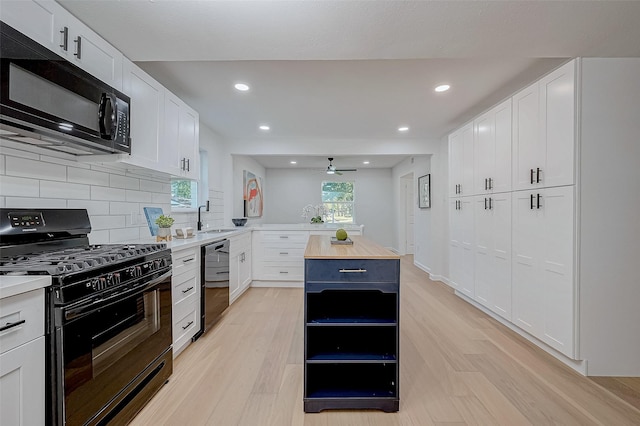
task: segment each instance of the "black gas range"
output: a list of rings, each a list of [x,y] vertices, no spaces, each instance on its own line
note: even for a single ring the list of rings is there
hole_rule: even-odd
[[[61,425],[122,423],[132,418],[172,373],[171,328],[171,253],[165,244],[114,244],[90,245],[88,239],[91,227],[87,211],[80,209],[4,209],[0,210],[0,275],[50,275],[53,281],[47,292],[47,336],[50,362],[47,369],[50,379],[48,424]]]

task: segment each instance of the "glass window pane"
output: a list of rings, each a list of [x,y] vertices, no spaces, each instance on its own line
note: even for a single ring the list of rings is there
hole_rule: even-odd
[[[354,186],[354,182],[338,182],[324,181],[322,184],[322,193],[321,195],[327,221],[335,223],[354,223],[354,193],[353,195]]]
[[[197,187],[197,181],[185,180],[171,180],[171,206],[172,210],[176,209],[193,208],[197,208],[197,196],[198,192]]]

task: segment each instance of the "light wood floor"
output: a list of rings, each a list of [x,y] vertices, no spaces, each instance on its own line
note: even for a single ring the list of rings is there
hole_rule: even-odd
[[[315,414],[303,414],[303,289],[251,288],[231,307],[216,327],[185,350],[176,360],[172,378],[133,421],[131,425],[248,425],[322,425],[326,426],[343,425],[596,425],[640,425],[640,389],[638,380],[589,379],[581,376],[470,305],[456,297],[446,285],[430,281],[425,273],[412,265],[413,257],[405,256],[401,265],[401,293],[400,412],[384,413],[377,411],[327,411]]]

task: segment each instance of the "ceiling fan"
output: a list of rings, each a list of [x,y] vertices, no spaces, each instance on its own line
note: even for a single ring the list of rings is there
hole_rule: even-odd
[[[327,167],[326,172],[328,174],[333,174],[342,175],[341,171],[342,172],[346,172],[357,171],[357,169],[337,169],[332,163],[332,162],[334,158],[332,157],[328,157],[329,163]]]

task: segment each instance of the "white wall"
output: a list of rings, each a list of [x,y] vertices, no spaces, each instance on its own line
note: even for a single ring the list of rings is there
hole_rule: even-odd
[[[638,330],[640,323],[640,280],[638,276],[638,261],[640,257],[640,140],[640,58],[612,59],[582,59],[582,88],[579,157],[579,263],[578,267],[580,300],[580,356],[588,360],[588,375],[611,375],[640,376],[640,341]]]
[[[248,170],[258,177],[262,178],[263,188],[263,195],[265,200],[270,196],[267,187],[267,182],[265,168],[249,157],[241,155],[232,155],[232,175],[230,188],[232,188],[231,199],[231,208],[226,210],[231,212],[233,217],[244,217],[244,211],[243,188],[244,170]],[[263,216],[260,218],[249,218],[247,225],[266,223],[267,206],[263,203]]]
[[[321,171],[310,169],[266,169],[265,199],[266,223],[302,223],[306,220],[301,216],[303,207],[309,204],[316,205],[321,203],[321,183],[326,180],[339,181],[354,181],[354,207],[357,224],[365,225],[364,235],[381,245],[388,247],[393,247],[393,236],[395,231],[394,212],[396,207],[393,196],[391,169],[360,169],[356,172],[345,172],[342,176],[336,175],[331,176]]]

